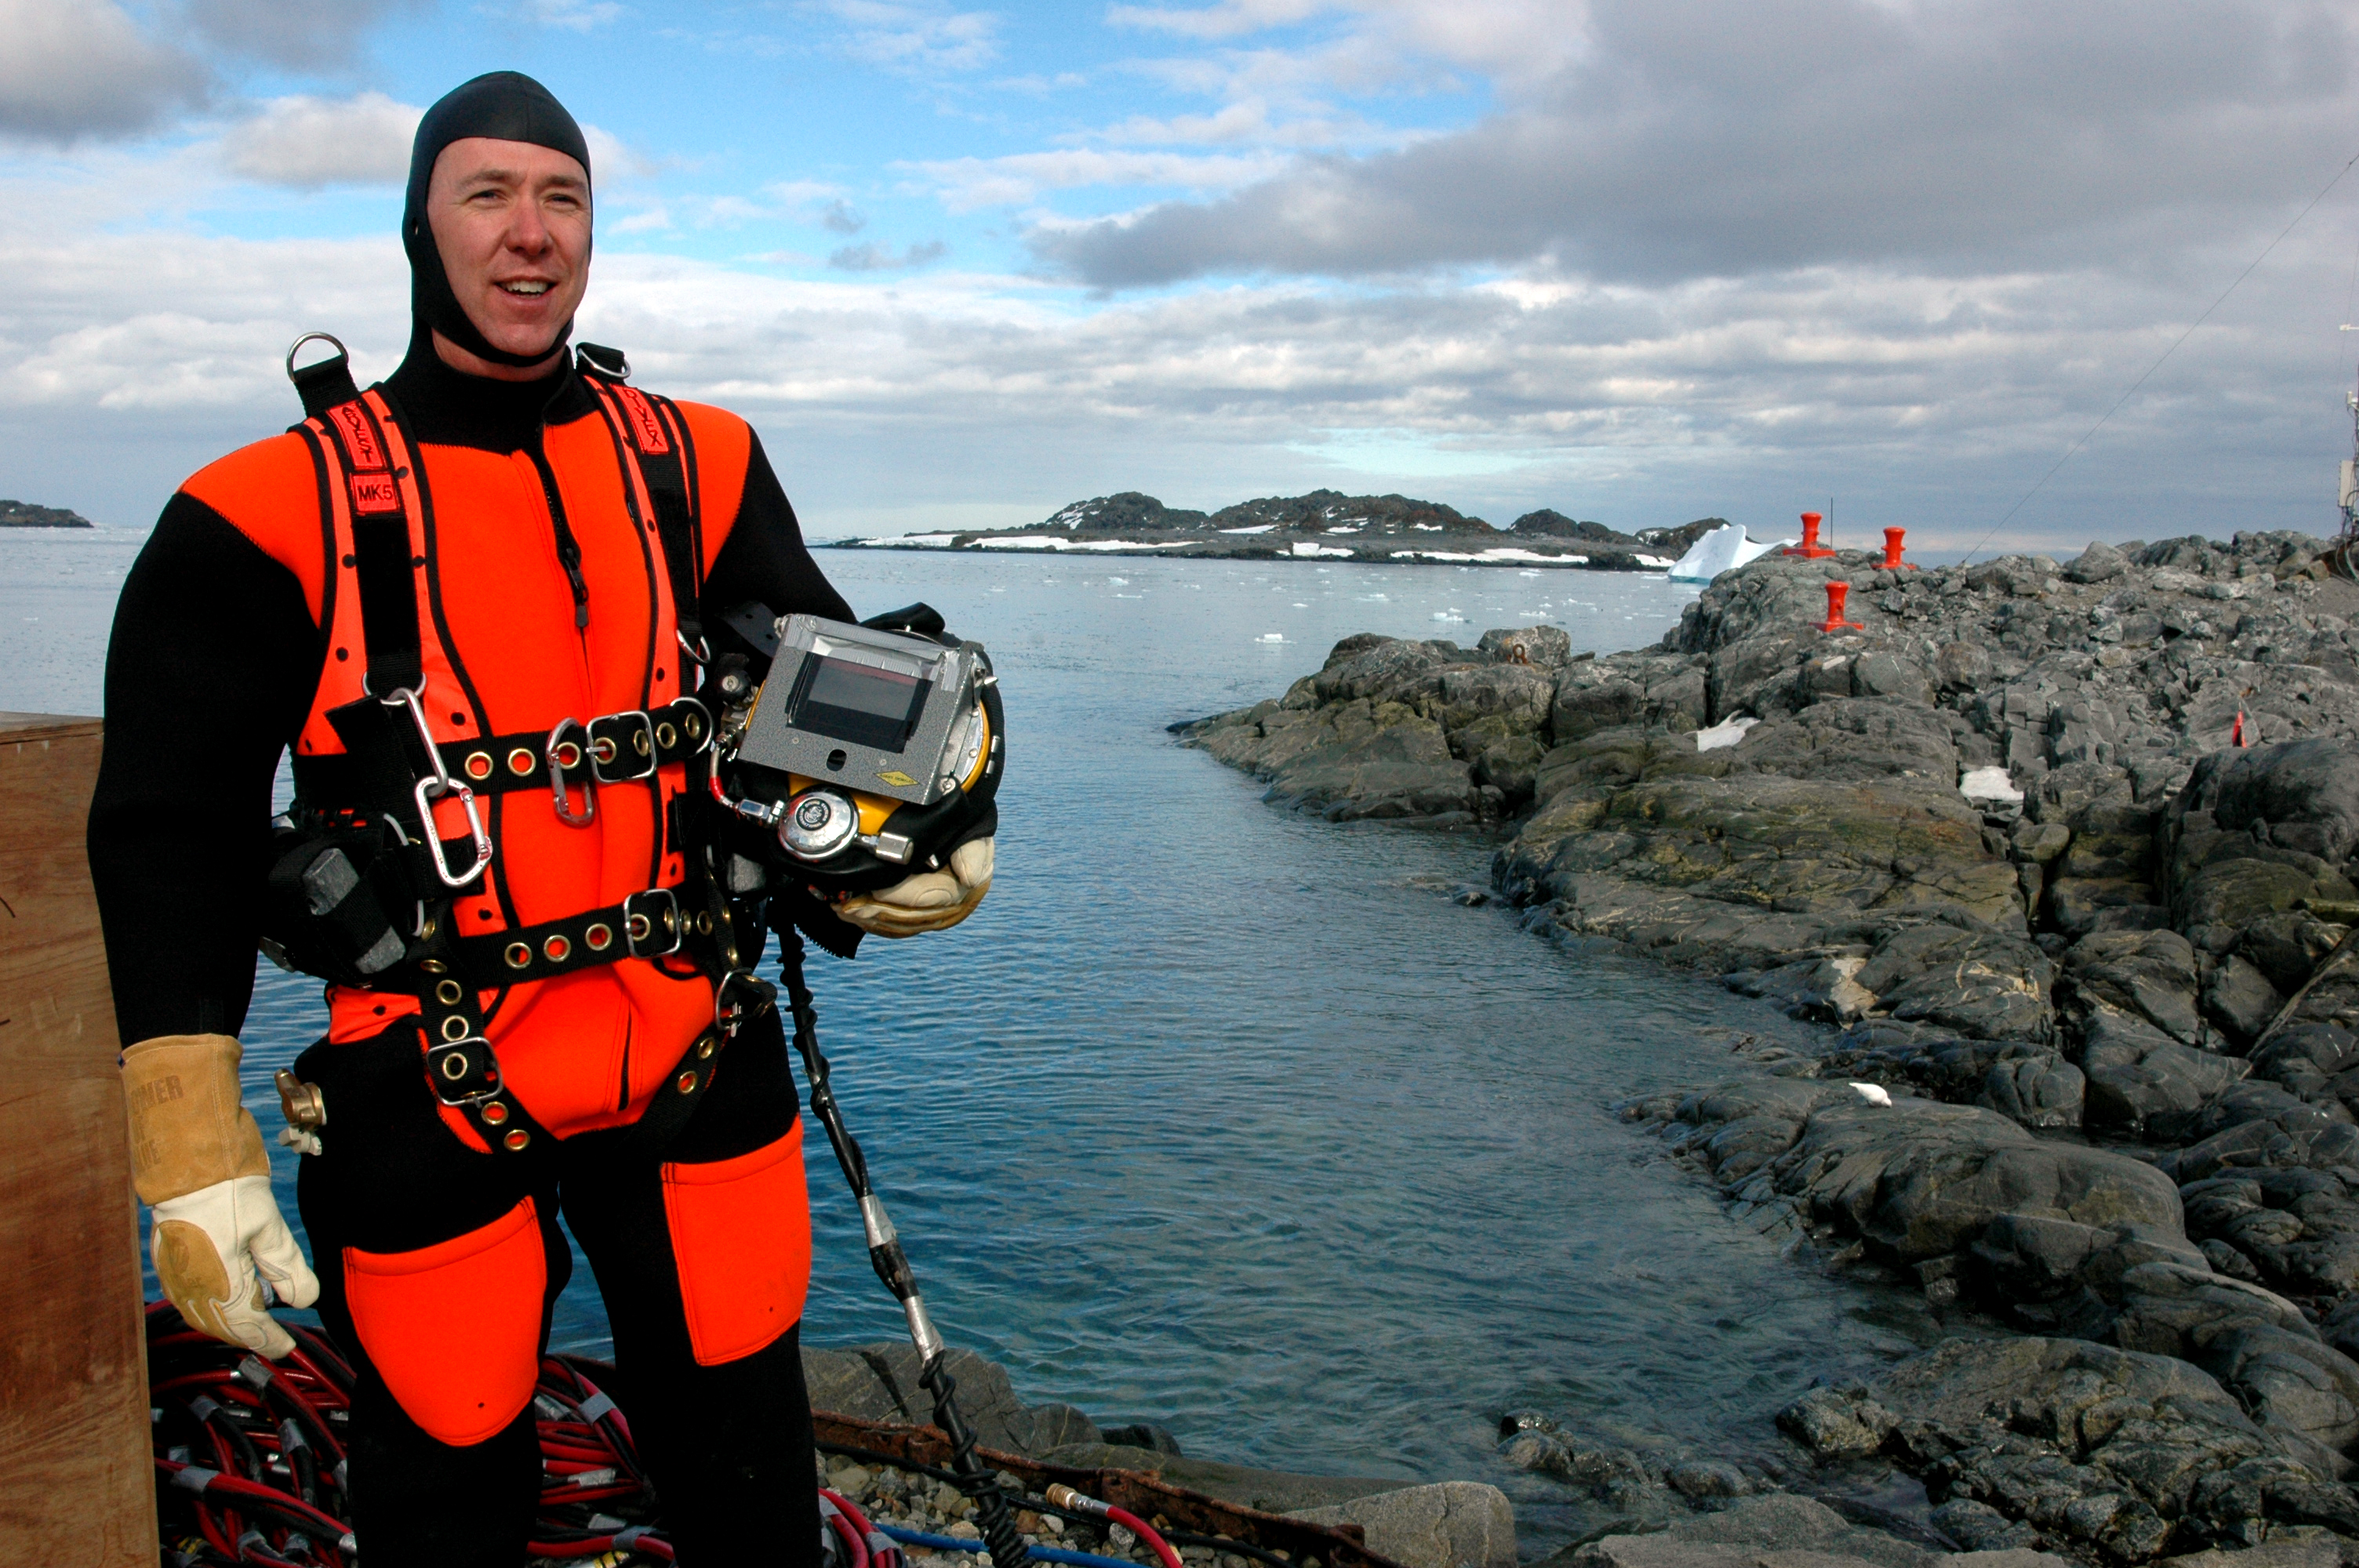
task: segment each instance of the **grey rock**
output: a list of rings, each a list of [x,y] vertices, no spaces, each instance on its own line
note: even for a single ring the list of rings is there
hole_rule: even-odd
[[[1875,1454],[1897,1423],[1897,1419],[1870,1397],[1863,1385],[1846,1389],[1821,1388],[1812,1390],[1777,1412],[1777,1425],[1821,1459],[1836,1459]]]
[[[2128,569],[2128,562],[2119,550],[2105,543],[2092,541],[2081,556],[2063,567],[2063,574],[2068,580],[2077,583],[2091,584],[2109,581],[2120,577]]]
[[[915,1349],[906,1343],[879,1343],[844,1350],[805,1346],[801,1355],[812,1408],[865,1419],[926,1425],[933,1422],[933,1399],[918,1381],[919,1368]],[[1085,1415],[1070,1405],[1025,1406],[1003,1368],[967,1349],[951,1349],[947,1365],[958,1385],[960,1408],[984,1446],[1036,1455],[1060,1444],[1097,1442],[1100,1433]]]
[[[2202,991],[2203,1013],[2240,1046],[2249,1046],[2276,1017],[2285,1000],[2259,968],[2234,952],[2219,960]]]
[[[2169,930],[2102,932],[2084,936],[2066,953],[2061,978],[2073,1003],[2099,1003],[2138,1015],[2182,1044],[2192,1044],[2201,1038],[2196,999],[2198,975],[2194,949],[2183,935]]]
[[[1357,1524],[1364,1529],[1367,1550],[1411,1568],[1516,1568],[1515,1516],[1508,1498],[1495,1487],[1470,1481],[1452,1481],[1365,1495],[1338,1505],[1290,1511],[1292,1517],[1321,1525]]]
[[[1992,1553],[2035,1548],[2042,1539],[2037,1529],[2009,1518],[1987,1505],[1958,1497],[1932,1509],[1929,1517],[1930,1524],[1974,1553]]]
[[[2086,1020],[2085,1042],[2079,1064],[2086,1078],[2086,1118],[2090,1126],[2112,1129],[2129,1135],[2174,1140],[2192,1132],[2203,1107],[2245,1075],[2246,1063],[2196,1051],[2168,1038],[2144,1022],[2100,1006]]]
[[[1543,669],[1556,669],[1571,660],[1571,636],[1560,628],[1544,624],[1508,629],[1486,631],[1477,643],[1478,650],[1504,662],[1523,665]]]
[[[2181,811],[2210,811],[2219,829],[2252,832],[2257,842],[2312,855],[2337,865],[2359,844],[2359,748],[2341,740],[2319,738],[2214,752],[2199,762],[2182,796]]]
[[[1721,1511],[1682,1519],[1657,1534],[1609,1536],[1560,1556],[1567,1568],[1846,1568],[1856,1563],[1880,1568],[2001,1568],[1962,1557],[1931,1552],[1880,1531],[1853,1525],[1822,1503],[1788,1494],[1746,1499]],[[2021,1568],[2061,1568],[2059,1560],[2041,1557]]]
[[[1083,1443],[1051,1449],[1031,1456],[1043,1463],[1086,1470],[1118,1469],[1136,1471],[1233,1503],[1277,1514],[1334,1506],[1360,1497],[1400,1490],[1403,1483],[1397,1478],[1312,1476],[1263,1469],[1162,1453],[1151,1448]]]
[[[2124,1301],[2112,1332],[2115,1343],[2125,1348],[2161,1356],[2187,1357],[2203,1350],[2225,1334],[2247,1327],[2267,1327],[2315,1338],[2298,1306],[2260,1286],[2212,1274],[2205,1267],[2157,1260],[2125,1271],[2118,1285]]]
[[[2044,1053],[1996,1062],[1990,1067],[1980,1101],[2027,1128],[2056,1130],[2077,1128],[2082,1124],[2086,1080],[2079,1068],[2053,1054]]]

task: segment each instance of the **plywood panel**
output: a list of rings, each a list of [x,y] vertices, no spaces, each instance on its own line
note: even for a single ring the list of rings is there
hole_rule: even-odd
[[[101,747],[97,720],[0,714],[0,1539],[39,1547],[44,1561],[81,1568],[144,1568],[156,1561],[153,1476],[148,1445],[136,1210],[130,1185],[114,1014],[83,847],[84,827]]]

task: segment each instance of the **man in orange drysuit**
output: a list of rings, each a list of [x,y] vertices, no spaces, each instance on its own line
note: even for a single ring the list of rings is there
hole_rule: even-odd
[[[744,983],[763,942],[759,878],[700,826],[712,714],[693,694],[716,649],[759,656],[723,629],[732,608],[852,617],[810,557],[757,437],[734,415],[638,394],[612,351],[565,352],[592,254],[590,155],[575,121],[538,82],[506,71],[471,81],[429,109],[417,134],[403,225],[413,272],[413,342],[395,375],[364,395],[330,376],[305,384],[306,423],[201,470],[171,500],[125,586],[108,660],[106,752],[89,836],[115,988],[139,1195],[152,1206],[158,1279],[192,1326],[271,1356],[288,1350],[256,1271],[289,1305],[317,1305],[357,1371],[347,1501],[371,1568],[520,1562],[541,1483],[531,1396],[552,1303],[571,1270],[560,1213],[592,1266],[610,1316],[627,1408],[683,1563],[712,1566],[811,1561],[819,1534],[798,1333],[810,1251],[795,1088],[776,1011],[757,1011]],[[362,864],[407,866],[409,894],[328,963],[330,1033],[296,1064],[326,1111],[298,1182],[316,1278],[281,1218],[236,1075],[256,944],[278,896],[360,910],[318,844],[344,844]],[[980,838],[937,873],[832,906],[781,892],[766,914],[846,951],[862,928],[898,935],[956,923],[988,888],[991,843]],[[298,801],[276,845],[265,827],[276,764],[291,749]]]

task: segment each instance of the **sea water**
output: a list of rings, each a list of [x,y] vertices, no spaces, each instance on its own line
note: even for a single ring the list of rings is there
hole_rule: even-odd
[[[813,955],[811,975],[840,1095],[946,1336],[1006,1365],[1026,1399],[1071,1400],[1104,1422],[1160,1422],[1195,1455],[1325,1473],[1495,1480],[1516,1496],[1527,1555],[1589,1518],[1555,1484],[1506,1469],[1495,1451],[1502,1414],[1537,1410],[1596,1440],[1723,1453],[1767,1440],[1770,1414],[1819,1374],[1857,1369],[1910,1347],[1886,1321],[1896,1303],[1794,1262],[1610,1109],[1625,1096],[1724,1076],[1740,1032],[1775,1038],[1801,1027],[1705,979],[1614,955],[1567,950],[1519,929],[1511,912],[1457,901],[1485,883],[1494,838],[1375,824],[1337,826],[1262,803],[1260,784],[1173,741],[1167,725],[1277,695],[1354,631],[1473,643],[1484,628],[1551,622],[1583,649],[1613,651],[1658,639],[1696,591],[1652,575],[1352,564],[822,551],[821,563],[864,615],[921,599],[991,649],[1004,682],[1009,743],[995,891],[974,917],[947,935],[870,944],[849,964]],[[0,535],[0,708],[95,712],[107,620],[136,535]],[[855,1212],[816,1132],[807,1140],[817,1249],[805,1333],[813,1344],[897,1339],[902,1320],[868,1270]],[[317,983],[264,967],[246,1034],[249,1101],[277,1128],[268,1078],[320,1030]],[[559,1344],[600,1352],[605,1325],[585,1267],[557,1311]],[[273,1152],[290,1218],[293,1155]]]

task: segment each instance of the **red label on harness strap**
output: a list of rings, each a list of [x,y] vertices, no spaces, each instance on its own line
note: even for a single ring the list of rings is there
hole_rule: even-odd
[[[359,470],[384,470],[387,465],[385,452],[371,421],[357,402],[347,402],[330,410],[329,416],[335,423],[353,468]]]
[[[356,514],[372,514],[397,512],[402,507],[397,484],[389,473],[354,473],[350,479],[353,510]]]
[[[670,451],[670,444],[654,406],[643,394],[626,385],[617,385],[615,389],[632,426],[635,443],[642,453],[648,455],[661,455]]]

